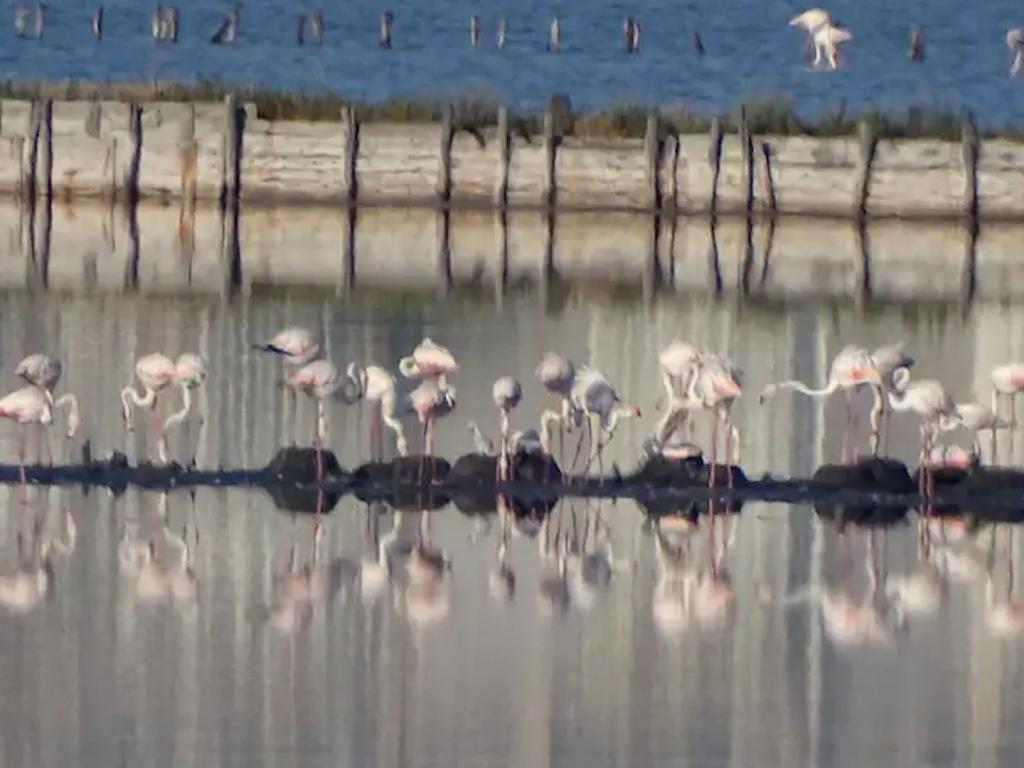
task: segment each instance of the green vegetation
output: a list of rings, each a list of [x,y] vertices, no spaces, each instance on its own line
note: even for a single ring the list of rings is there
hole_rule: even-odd
[[[421,123],[439,121],[446,105],[451,105],[456,125],[479,129],[496,123],[500,100],[490,93],[473,93],[449,97],[396,98],[374,103],[353,103],[338,94],[276,90],[259,86],[236,86],[211,80],[194,83],[112,83],[77,81],[34,82],[9,80],[0,82],[0,98],[111,99],[130,101],[220,101],[233,92],[244,102],[254,103],[260,118],[322,121],[337,120],[345,107],[352,107],[361,120]],[[914,106],[901,111],[869,110],[851,113],[844,104],[811,118],[800,116],[786,96],[771,96],[749,100],[726,114],[715,115],[692,110],[684,105],[667,105],[658,111],[669,129],[682,134],[707,132],[716,117],[728,133],[738,130],[741,112],[745,113],[748,126],[754,135],[854,136],[862,122],[868,123],[880,138],[936,138],[959,140],[964,119],[963,112],[947,107]],[[649,107],[627,104],[592,112],[573,111],[568,98],[558,94],[550,100],[560,134],[600,138],[643,137]],[[538,113],[517,113],[509,116],[513,131],[534,134],[541,130],[542,120]],[[981,131],[981,137],[1001,137],[1024,141],[1024,127],[993,127]]]

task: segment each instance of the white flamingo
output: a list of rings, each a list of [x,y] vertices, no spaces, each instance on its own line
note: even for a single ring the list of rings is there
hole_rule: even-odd
[[[902,368],[893,373],[893,389],[889,394],[890,405],[895,411],[915,413],[921,419],[920,436],[920,462],[924,471],[921,472],[921,491],[930,495],[933,489],[933,474],[928,467],[928,460],[938,432],[956,421],[957,415],[955,404],[939,381],[924,379],[911,381],[909,369]]]
[[[0,399],[0,418],[8,419],[18,424],[18,449],[20,481],[25,484],[25,445],[26,439],[25,428],[32,423],[44,428],[53,422],[53,410],[44,392],[37,387],[30,385],[13,392]],[[56,402],[55,406],[70,406],[67,421],[66,437],[70,439],[76,434],[79,424],[79,414],[77,402],[73,395],[65,395]]]
[[[404,357],[399,361],[399,371],[407,378],[437,379],[443,387],[447,382],[447,377],[459,371],[459,365],[449,349],[426,337],[414,350],[412,355]]]
[[[641,413],[637,406],[622,403],[618,394],[606,377],[598,370],[587,367],[581,367],[575,379],[572,390],[572,401],[579,408],[587,419],[588,433],[591,451],[588,467],[596,459],[601,476],[603,477],[603,463],[601,455],[604,447],[612,439],[621,419],[640,417]]]
[[[510,376],[502,376],[495,381],[492,390],[493,400],[499,411],[501,439],[498,467],[498,480],[505,481],[509,480],[509,456],[510,446],[509,439],[511,411],[517,407],[522,397],[522,391],[520,383],[514,378]]]
[[[1014,56],[1009,72],[1010,77],[1015,77],[1019,72],[1024,64],[1024,28],[1010,28],[1006,35],[1006,44]]]

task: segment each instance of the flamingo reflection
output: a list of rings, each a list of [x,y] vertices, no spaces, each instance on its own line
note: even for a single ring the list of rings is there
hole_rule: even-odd
[[[156,506],[156,514],[144,521],[124,521],[117,553],[121,575],[134,585],[135,595],[139,602],[149,605],[172,605],[179,608],[191,607],[196,601],[198,583],[194,568],[194,549],[198,542],[198,531],[187,522],[179,533],[171,530],[168,512],[168,493],[160,493]],[[153,532],[146,533],[147,528]]]
[[[405,590],[405,612],[411,623],[421,627],[436,624],[444,620],[450,614],[452,600],[451,561],[447,553],[433,546],[431,534],[431,511],[422,509],[419,514],[419,529],[416,546],[412,550],[406,564],[408,583]]]
[[[41,508],[31,508],[26,520],[19,520],[17,535],[17,555],[14,562],[0,571],[0,608],[15,614],[25,614],[34,610],[51,593],[55,558],[66,557],[73,553],[77,540],[77,527],[72,513],[67,509],[62,510],[59,527],[55,533],[49,529],[49,505],[45,503]]]
[[[1001,639],[1019,638],[1024,633],[1024,598],[1014,594],[1015,571],[1014,564],[1014,538],[1017,532],[1013,526],[1007,530],[995,532],[994,536],[1003,540],[1001,544],[997,541],[993,549],[993,556],[986,580],[985,599],[986,622],[990,633],[995,637]]]
[[[582,526],[577,526],[575,511],[568,536],[566,567],[568,572],[571,601],[583,611],[592,607],[600,595],[607,592],[616,573],[632,574],[637,566],[635,560],[627,558],[615,558],[608,525],[602,519],[600,502],[593,508],[587,508]]]

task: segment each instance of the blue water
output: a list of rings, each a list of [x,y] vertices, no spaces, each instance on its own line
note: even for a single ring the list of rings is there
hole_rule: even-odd
[[[788,19],[806,6],[778,0],[701,0],[680,4],[656,0],[526,3],[452,1],[437,5],[415,0],[392,0],[390,5],[361,2],[325,5],[325,38],[323,48],[299,48],[295,43],[296,16],[318,6],[277,0],[243,6],[238,42],[221,48],[207,43],[228,5],[208,0],[181,0],[179,45],[156,44],[149,38],[150,5],[117,0],[106,6],[105,39],[97,44],[88,28],[91,5],[58,0],[52,3],[43,42],[16,40],[11,25],[16,3],[3,2],[0,12],[8,20],[0,54],[0,72],[4,77],[117,79],[128,80],[216,78],[239,83],[335,92],[358,99],[382,100],[394,95],[440,97],[470,91],[495,96],[521,108],[541,105],[552,92],[567,92],[577,107],[640,103],[724,110],[754,96],[786,95],[804,115],[845,104],[852,109],[869,105],[895,109],[912,104],[971,109],[986,125],[1024,121],[1024,101],[1017,97],[1024,85],[1007,77],[1010,55],[1004,43],[1006,28],[1024,23],[1024,11],[1007,0],[991,0],[978,4],[915,0],[889,4],[837,0],[827,5],[836,20],[854,32],[855,39],[844,48],[844,66],[839,72],[811,71],[804,62],[801,33],[787,26]],[[923,23],[927,31],[927,60],[912,64],[905,56],[910,25]],[[640,19],[643,51],[628,57],[622,47],[622,21],[628,13]],[[378,18],[385,6],[395,12],[394,49],[385,52],[376,46]],[[562,52],[545,53],[548,21],[555,12],[562,18]],[[483,25],[480,50],[469,47],[467,17],[475,10]],[[508,18],[509,42],[501,53],[493,45],[497,19]],[[695,29],[702,35],[707,54],[697,59],[690,44]]]

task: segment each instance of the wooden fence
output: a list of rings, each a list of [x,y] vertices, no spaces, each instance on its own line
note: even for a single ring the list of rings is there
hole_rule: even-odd
[[[266,121],[258,118],[254,108],[229,97],[224,104],[0,101],[0,192],[26,199],[100,198],[134,203],[143,198],[178,202],[186,215],[198,202],[213,201],[227,205],[305,203],[334,205],[377,204],[755,214],[771,213],[860,217],[864,216],[1024,218],[1024,145],[1000,139],[980,142],[970,123],[964,125],[962,141],[879,140],[866,131],[855,137],[825,138],[754,136],[742,128],[738,133],[724,133],[717,123],[708,135],[675,135],[652,113],[643,139],[597,139],[559,135],[558,122],[548,114],[542,135],[526,137],[510,132],[507,113],[501,110],[497,126],[474,131],[459,127],[449,114],[437,124],[360,123],[348,109],[336,122]]]

